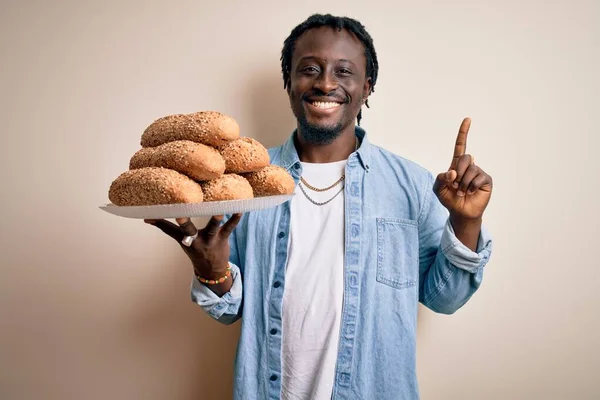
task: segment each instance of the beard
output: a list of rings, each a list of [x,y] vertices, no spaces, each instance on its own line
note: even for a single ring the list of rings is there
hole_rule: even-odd
[[[341,121],[336,124],[328,126],[318,126],[309,123],[304,116],[298,119],[301,134],[305,141],[314,145],[326,145],[332,143],[335,139],[341,135],[343,128]]]

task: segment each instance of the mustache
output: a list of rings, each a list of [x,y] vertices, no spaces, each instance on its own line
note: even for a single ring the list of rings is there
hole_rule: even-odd
[[[302,100],[305,101],[310,101],[310,98],[315,97],[327,97],[333,101],[346,104],[350,103],[350,97],[347,95],[340,95],[333,93],[329,93],[327,94],[323,92],[316,90],[304,94],[303,96],[302,94]]]

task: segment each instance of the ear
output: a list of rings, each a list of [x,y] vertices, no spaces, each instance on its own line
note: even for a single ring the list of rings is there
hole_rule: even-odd
[[[367,100],[372,91],[372,81],[371,77],[368,77],[365,82],[363,89],[363,105]]]
[[[288,95],[289,96],[291,92],[291,80],[289,77],[288,80],[286,82],[285,88],[286,86],[286,91]]]

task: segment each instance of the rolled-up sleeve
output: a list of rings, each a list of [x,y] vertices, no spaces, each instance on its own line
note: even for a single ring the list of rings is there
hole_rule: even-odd
[[[451,223],[447,220],[442,234],[441,243],[441,250],[450,263],[456,267],[472,273],[476,273],[481,268],[486,265],[491,255],[492,239],[486,227],[482,226],[475,253],[461,242],[456,236]]]
[[[239,268],[234,264],[230,263],[231,269],[231,277],[233,280],[232,286],[229,291],[220,297],[213,292],[210,288],[203,284],[195,277],[193,277],[191,287],[191,300],[197,304],[213,318],[218,321],[225,324],[230,324],[239,319],[242,299],[242,281]]]

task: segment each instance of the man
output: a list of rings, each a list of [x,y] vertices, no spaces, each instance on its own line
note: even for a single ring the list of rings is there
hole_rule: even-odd
[[[450,314],[460,308],[480,286],[483,270],[491,253],[491,240],[482,227],[482,216],[491,196],[492,180],[465,152],[469,118],[461,124],[449,169],[435,178],[422,167],[369,143],[366,133],[360,126],[361,110],[377,83],[378,61],[371,37],[357,20],[316,14],[295,28],[285,42],[281,58],[284,83],[298,126],[286,143],[270,150],[271,162],[287,169],[297,182],[296,194],[291,201],[272,209],[231,216],[224,224],[222,216],[215,216],[200,232],[188,219],[178,219],[179,226],[163,220],[149,221],[178,241],[195,237],[190,246],[181,245],[192,261],[196,277],[192,284],[192,298],[213,318],[228,325],[242,318],[241,335],[237,352],[234,395],[236,399],[413,399],[419,397],[415,368],[417,310],[419,302],[436,312]]]

